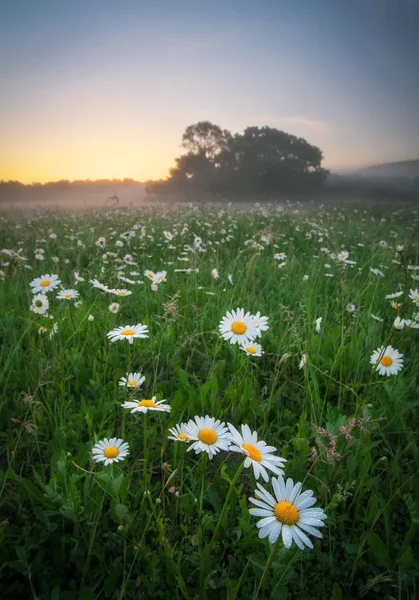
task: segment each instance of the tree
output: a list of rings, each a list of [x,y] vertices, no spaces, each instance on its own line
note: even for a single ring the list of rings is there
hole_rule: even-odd
[[[234,135],[207,121],[203,121],[187,127],[182,137],[182,146],[189,151],[175,160],[175,165],[169,172],[169,178],[165,182],[149,186],[150,191],[160,192],[166,188],[167,191],[221,194],[232,193],[270,195],[280,192],[311,191],[323,184],[329,172],[321,167],[323,155],[319,148],[310,144],[306,140],[269,127],[247,127],[243,133]]]

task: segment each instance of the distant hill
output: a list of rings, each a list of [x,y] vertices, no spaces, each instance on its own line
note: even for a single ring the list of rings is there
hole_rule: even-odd
[[[381,178],[408,178],[412,179],[419,176],[419,159],[414,160],[404,161],[375,165],[360,169],[352,173],[354,175],[360,175],[368,177]]]

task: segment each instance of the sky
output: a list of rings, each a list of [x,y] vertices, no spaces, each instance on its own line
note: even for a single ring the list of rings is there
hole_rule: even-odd
[[[206,119],[236,134],[248,126],[268,125],[305,138],[324,152],[323,166],[331,169],[352,168],[378,163],[419,158],[419,0],[410,0],[164,0],[59,0],[11,0],[0,3],[0,180],[17,180],[27,183],[68,179],[131,178],[142,181],[166,177],[175,160],[183,151],[179,144],[186,126]]]

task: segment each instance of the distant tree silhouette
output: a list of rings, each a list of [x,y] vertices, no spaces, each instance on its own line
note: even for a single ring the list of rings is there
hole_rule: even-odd
[[[172,192],[183,192],[190,195],[205,193],[214,195],[230,193],[270,195],[279,192],[308,191],[320,187],[327,177],[328,171],[321,167],[323,156],[320,149],[310,144],[306,140],[269,127],[249,127],[241,134],[232,135],[228,130],[224,130],[208,121],[203,121],[187,127],[182,137],[182,146],[189,152],[175,159],[175,166],[169,170],[169,176],[165,181],[151,182],[147,188],[151,193]]]

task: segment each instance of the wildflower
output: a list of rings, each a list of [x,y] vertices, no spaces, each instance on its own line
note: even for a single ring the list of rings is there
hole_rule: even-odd
[[[189,446],[188,451],[194,449],[196,454],[206,451],[211,459],[221,450],[228,451],[230,444],[230,436],[227,428],[225,424],[208,416],[202,417],[196,416],[194,420],[190,420],[185,427],[185,433],[190,438],[193,443]]]
[[[400,297],[402,294],[403,296],[403,291],[402,291],[395,293],[386,295],[385,298],[388,299],[394,299]]]
[[[300,361],[298,369],[299,367],[300,371],[306,364],[307,362],[307,358],[305,354],[303,354]]]
[[[276,260],[282,261],[286,260],[287,256],[285,253],[281,252],[280,253],[276,253],[273,258]]]
[[[91,313],[88,317],[88,321],[91,322],[95,321],[94,320],[94,317]]]
[[[307,281],[309,278],[309,274],[308,276],[307,274],[303,276],[303,281]]]
[[[185,443],[189,443],[190,439],[186,431],[187,424],[177,424],[174,428],[170,428],[169,431],[172,435],[167,437],[170,439],[174,441],[179,441]]]
[[[241,348],[246,354],[254,356],[259,357],[264,353],[261,345],[257,343],[253,342],[250,342],[250,343],[242,345]]]
[[[419,306],[419,290],[417,289],[413,290],[412,288],[410,291],[409,298],[411,298],[416,305]]]
[[[383,322],[383,319],[378,316],[377,316],[373,314],[369,315],[375,320],[379,322]]]
[[[65,290],[61,290],[57,295],[58,300],[59,299],[63,299],[70,300],[77,298],[79,296],[79,292],[75,290],[71,289],[63,289]]]
[[[395,320],[393,324],[393,328],[399,330],[403,329],[405,325],[406,324],[404,319],[402,319],[398,316]]]
[[[109,308],[110,312],[111,312],[115,314],[117,313],[120,307],[119,303],[114,303],[110,304],[108,308]]]
[[[248,425],[241,425],[241,434],[232,424],[227,423],[231,436],[231,446],[228,450],[244,454],[246,458],[243,466],[248,469],[252,464],[255,480],[261,475],[265,482],[269,482],[269,476],[266,469],[267,469],[278,475],[282,475],[283,471],[282,466],[287,460],[272,454],[277,451],[275,447],[269,446],[263,441],[257,441],[257,432],[252,432]]]
[[[148,326],[140,324],[132,325],[122,326],[108,332],[107,337],[113,342],[126,339],[132,345],[134,338],[148,338]]]
[[[229,281],[231,285],[233,285],[233,281],[232,274],[228,274],[228,281]]]
[[[383,277],[384,277],[384,273],[380,270],[375,268],[370,267],[370,272],[378,276]]]
[[[349,252],[345,250],[342,250],[336,254],[336,259],[340,262],[346,262],[349,256]]]
[[[109,292],[109,288],[105,284],[101,284],[97,279],[93,279],[88,281],[94,286],[92,287],[99,289],[104,292]]]
[[[49,302],[47,296],[43,294],[37,294],[35,297],[34,295],[31,306],[31,311],[37,314],[45,314],[48,310],[49,306]]]
[[[243,309],[237,309],[237,311],[227,312],[226,316],[222,319],[219,325],[219,329],[222,336],[225,340],[230,340],[231,345],[232,344],[238,343],[242,345],[252,341],[258,334],[255,326],[254,325],[254,319],[249,312],[245,314]]]
[[[320,332],[322,320],[322,317],[320,317],[316,319],[316,329],[315,327],[316,332]]]
[[[324,521],[327,517],[322,508],[311,508],[316,501],[311,490],[301,493],[302,483],[295,483],[289,477],[285,483],[284,477],[280,476],[271,480],[275,498],[258,483],[255,494],[261,499],[249,498],[250,502],[257,507],[248,510],[253,516],[262,517],[256,525],[259,529],[259,538],[268,537],[271,544],[275,543],[281,533],[285,548],[290,548],[293,542],[303,551],[306,546],[312,549],[313,545],[306,532],[318,538],[322,538],[322,534],[317,529],[324,526]]]
[[[114,438],[106,438],[98,442],[92,449],[93,459],[96,462],[104,462],[105,467],[106,466],[114,462],[118,462],[124,460],[129,453],[129,444],[120,439]]]
[[[166,239],[170,241],[171,239],[172,241],[173,237],[172,233],[167,231],[163,231],[163,233]]]
[[[352,313],[356,311],[357,309],[356,305],[349,303],[346,307],[347,312]]]
[[[127,296],[132,294],[133,292],[129,290],[125,289],[110,289],[109,292],[110,293],[121,296]]]
[[[156,396],[154,396],[150,399],[143,399],[139,401],[128,401],[121,404],[121,407],[131,409],[130,412],[133,413],[138,412],[146,414],[149,410],[151,411],[170,412],[171,408],[168,404],[167,405],[165,400],[156,401]]]
[[[44,294],[56,288],[62,282],[58,279],[58,275],[53,275],[47,274],[40,277],[41,278],[36,278],[30,283],[31,291],[35,294],[40,292]]]
[[[47,332],[48,331],[46,327],[42,326],[40,326],[38,330],[38,334],[42,334]]]
[[[145,376],[142,376],[141,373],[128,373],[127,372],[126,377],[122,377],[119,382],[119,386],[125,387],[133,389],[141,387],[142,384],[145,380]]]
[[[370,360],[370,364],[374,365],[376,370],[380,375],[385,376],[396,375],[403,367],[403,362],[402,357],[404,356],[391,346],[385,347],[387,348],[381,347],[373,353]]]
[[[215,268],[213,269],[212,269],[211,273],[212,277],[216,280],[219,278],[219,274],[217,269]]]
[[[410,328],[417,329],[419,328],[419,319],[417,319],[416,317],[413,319],[405,319],[405,325]]]
[[[83,282],[84,280],[84,278],[80,276],[79,275],[77,271],[75,271],[74,274],[73,274],[76,281],[77,282]]]
[[[263,331],[267,331],[269,329],[268,322],[268,317],[262,317],[260,312],[257,312],[256,315],[252,316],[253,325],[255,329],[256,333],[256,337],[261,337]]]

